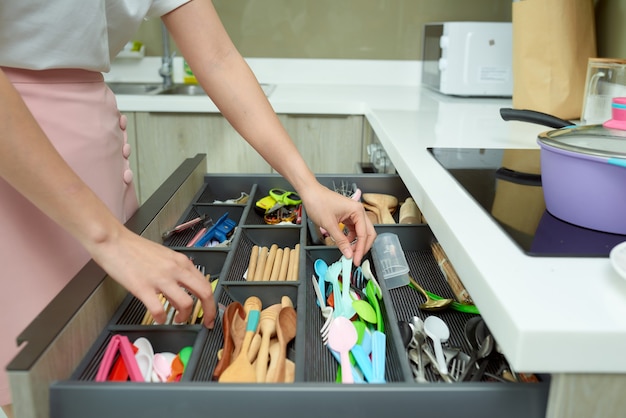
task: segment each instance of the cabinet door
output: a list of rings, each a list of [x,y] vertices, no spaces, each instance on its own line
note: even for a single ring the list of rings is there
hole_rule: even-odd
[[[363,116],[355,115],[304,115],[282,114],[278,116],[312,171],[316,173],[357,173],[357,164],[363,160]]]
[[[135,116],[137,141],[136,149],[138,170],[137,177],[140,201],[144,202],[185,159],[200,153],[207,154],[207,171],[215,173],[269,173],[272,169],[255,150],[244,140],[220,114],[155,113],[137,112]]]

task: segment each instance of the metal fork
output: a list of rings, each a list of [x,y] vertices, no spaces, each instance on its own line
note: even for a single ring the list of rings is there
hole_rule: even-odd
[[[463,374],[465,370],[467,363],[458,357],[454,357],[451,362],[449,369],[449,374],[451,378],[454,382],[458,382],[460,378]]]

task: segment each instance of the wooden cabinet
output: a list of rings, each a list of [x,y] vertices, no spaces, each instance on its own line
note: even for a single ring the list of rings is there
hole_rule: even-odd
[[[185,159],[198,153],[207,154],[207,171],[211,173],[271,173],[272,168],[234,129],[220,114],[194,113],[161,113],[135,112],[127,115],[129,119],[129,139],[133,134],[133,156],[131,162],[134,170],[139,199],[142,204]],[[366,133],[372,130],[364,128],[365,118],[359,115],[300,115],[280,114],[279,118],[309,166],[316,173],[357,173],[359,162],[367,159],[366,148],[370,136]]]
[[[137,181],[140,201],[144,202],[185,159],[199,153],[207,154],[207,171],[223,173],[269,173],[272,169],[255,150],[244,140],[239,135],[220,114],[192,113],[151,113],[139,112],[134,115],[137,126]]]
[[[364,141],[364,117],[359,115],[290,115],[284,114],[278,116],[309,166],[316,173],[350,174],[357,172],[357,164],[364,159],[365,146]]]

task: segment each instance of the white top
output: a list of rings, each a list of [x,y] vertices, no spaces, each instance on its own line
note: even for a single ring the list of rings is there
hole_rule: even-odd
[[[143,19],[149,17],[160,17],[190,0],[18,0],[2,0],[0,4],[0,66],[39,70],[43,69],[66,68],[83,69],[104,72],[109,71],[112,60],[136,32]]]

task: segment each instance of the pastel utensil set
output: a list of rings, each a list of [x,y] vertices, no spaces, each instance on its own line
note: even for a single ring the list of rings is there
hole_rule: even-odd
[[[342,383],[385,383],[386,336],[384,332],[381,309],[379,303],[382,296],[380,289],[368,265],[355,270],[355,275],[352,271],[352,260],[342,256],[340,260],[328,265],[324,260],[318,259],[314,261],[314,268],[318,278],[312,277],[317,303],[326,322],[320,331],[323,340],[340,366],[337,374]],[[368,281],[364,283],[359,279],[364,278]],[[366,298],[362,300],[359,294]],[[324,300],[328,294],[328,301]]]
[[[112,336],[107,346],[96,376],[95,380],[99,382],[108,381],[125,381],[130,380],[136,382],[174,382],[180,380],[188,363],[192,350],[189,346],[183,347],[178,353],[166,352],[155,352],[150,341],[144,337],[137,338],[132,344],[126,335],[117,334]]]

